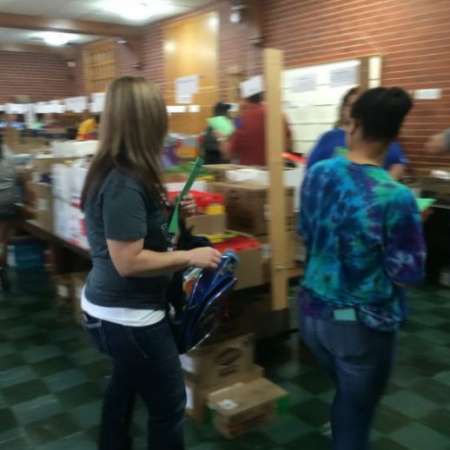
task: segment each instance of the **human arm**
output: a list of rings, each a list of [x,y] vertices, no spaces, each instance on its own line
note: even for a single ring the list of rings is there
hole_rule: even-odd
[[[330,133],[324,133],[319,139],[309,154],[307,160],[307,164],[306,168],[309,169],[315,164],[323,160],[325,160],[333,156],[335,149],[335,144],[331,139]]]
[[[426,144],[425,148],[428,153],[437,154],[448,152],[450,152],[450,128],[440,133],[434,135],[430,138]]]
[[[132,187],[120,185],[105,191],[103,195],[102,213],[106,240],[111,259],[118,273],[123,277],[148,277],[179,270],[191,266],[203,268],[216,268],[220,260],[220,253],[211,248],[196,249],[191,251],[178,251],[170,252],[149,250],[144,248],[144,240],[148,233],[148,227],[152,220],[158,221],[158,208],[155,206],[153,211],[148,209],[148,200],[143,192]],[[165,239],[163,232],[156,221],[156,232],[161,233],[161,240]]]
[[[221,256],[218,251],[210,247],[200,248],[188,251],[158,252],[144,249],[144,239],[136,241],[121,241],[107,240],[109,254],[117,271],[122,277],[149,277],[171,272],[182,270],[188,267],[196,267],[210,269],[215,269],[220,262]]]
[[[403,188],[391,201],[386,213],[384,239],[384,266],[387,274],[394,283],[400,285],[413,285],[419,283],[424,277],[424,270],[426,253],[426,249],[423,235],[422,222],[415,198],[409,189]]]
[[[384,168],[389,171],[392,177],[396,180],[400,180],[404,175],[406,171],[406,167],[409,162],[403,149],[398,142],[394,142],[389,146],[384,162]]]

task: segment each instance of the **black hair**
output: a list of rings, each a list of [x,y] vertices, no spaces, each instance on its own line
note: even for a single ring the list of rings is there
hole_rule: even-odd
[[[359,94],[360,90],[360,88],[359,86],[355,86],[347,91],[343,97],[341,103],[341,108],[345,106],[350,98],[355,95]]]
[[[251,103],[257,104],[262,102],[264,98],[264,94],[261,92],[262,93],[255,94],[247,98],[247,101]]]
[[[361,124],[363,137],[368,140],[376,141],[389,142],[397,138],[404,120],[406,116],[413,106],[413,102],[409,94],[404,90],[398,87],[388,88],[378,87],[367,91],[360,96],[353,105],[351,113],[351,117]]]
[[[226,116],[231,108],[231,105],[223,102],[218,102],[215,106],[213,110],[213,116]]]

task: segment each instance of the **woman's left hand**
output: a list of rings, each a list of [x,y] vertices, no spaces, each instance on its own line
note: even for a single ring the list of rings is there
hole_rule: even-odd
[[[194,200],[191,196],[186,196],[184,200],[181,203],[181,211],[183,216],[186,217],[190,217],[196,214],[197,210],[196,204]]]

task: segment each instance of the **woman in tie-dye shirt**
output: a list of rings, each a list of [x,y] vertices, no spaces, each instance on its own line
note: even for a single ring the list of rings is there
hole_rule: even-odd
[[[425,253],[420,214],[414,197],[408,188],[396,182],[381,166],[386,149],[398,135],[403,121],[412,106],[412,101],[406,92],[398,88],[376,88],[365,92],[352,107],[352,119],[348,129],[349,152],[346,157],[339,157],[316,164],[306,175],[301,193],[300,233],[307,247],[307,260],[305,274],[299,296],[301,331],[304,340],[335,382],[337,390],[332,409],[331,420],[333,436],[333,450],[367,450],[371,423],[375,408],[387,383],[392,365],[397,329],[405,318],[404,285],[417,284],[423,277]]]

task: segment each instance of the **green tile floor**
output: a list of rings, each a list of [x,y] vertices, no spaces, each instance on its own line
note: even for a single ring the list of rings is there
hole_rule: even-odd
[[[55,306],[43,274],[29,273],[15,280],[15,293],[0,297],[0,450],[81,450],[94,449],[101,403],[102,390],[108,370],[108,361],[89,346],[81,330],[71,322],[70,310]],[[436,289],[425,289],[410,292],[411,319],[401,334],[396,367],[393,378],[378,414],[372,437],[374,450],[450,450],[450,290]],[[320,370],[308,361],[295,336],[289,338],[266,343],[258,350],[258,361],[266,367],[268,377],[283,386],[290,393],[290,409],[274,422],[235,441],[225,441],[209,426],[197,426],[188,421],[186,429],[186,438],[189,450],[325,450],[329,448],[329,439],[320,432],[326,419],[332,393],[329,381]],[[144,450],[145,414],[141,405],[136,412],[134,428],[136,437],[135,450]]]

